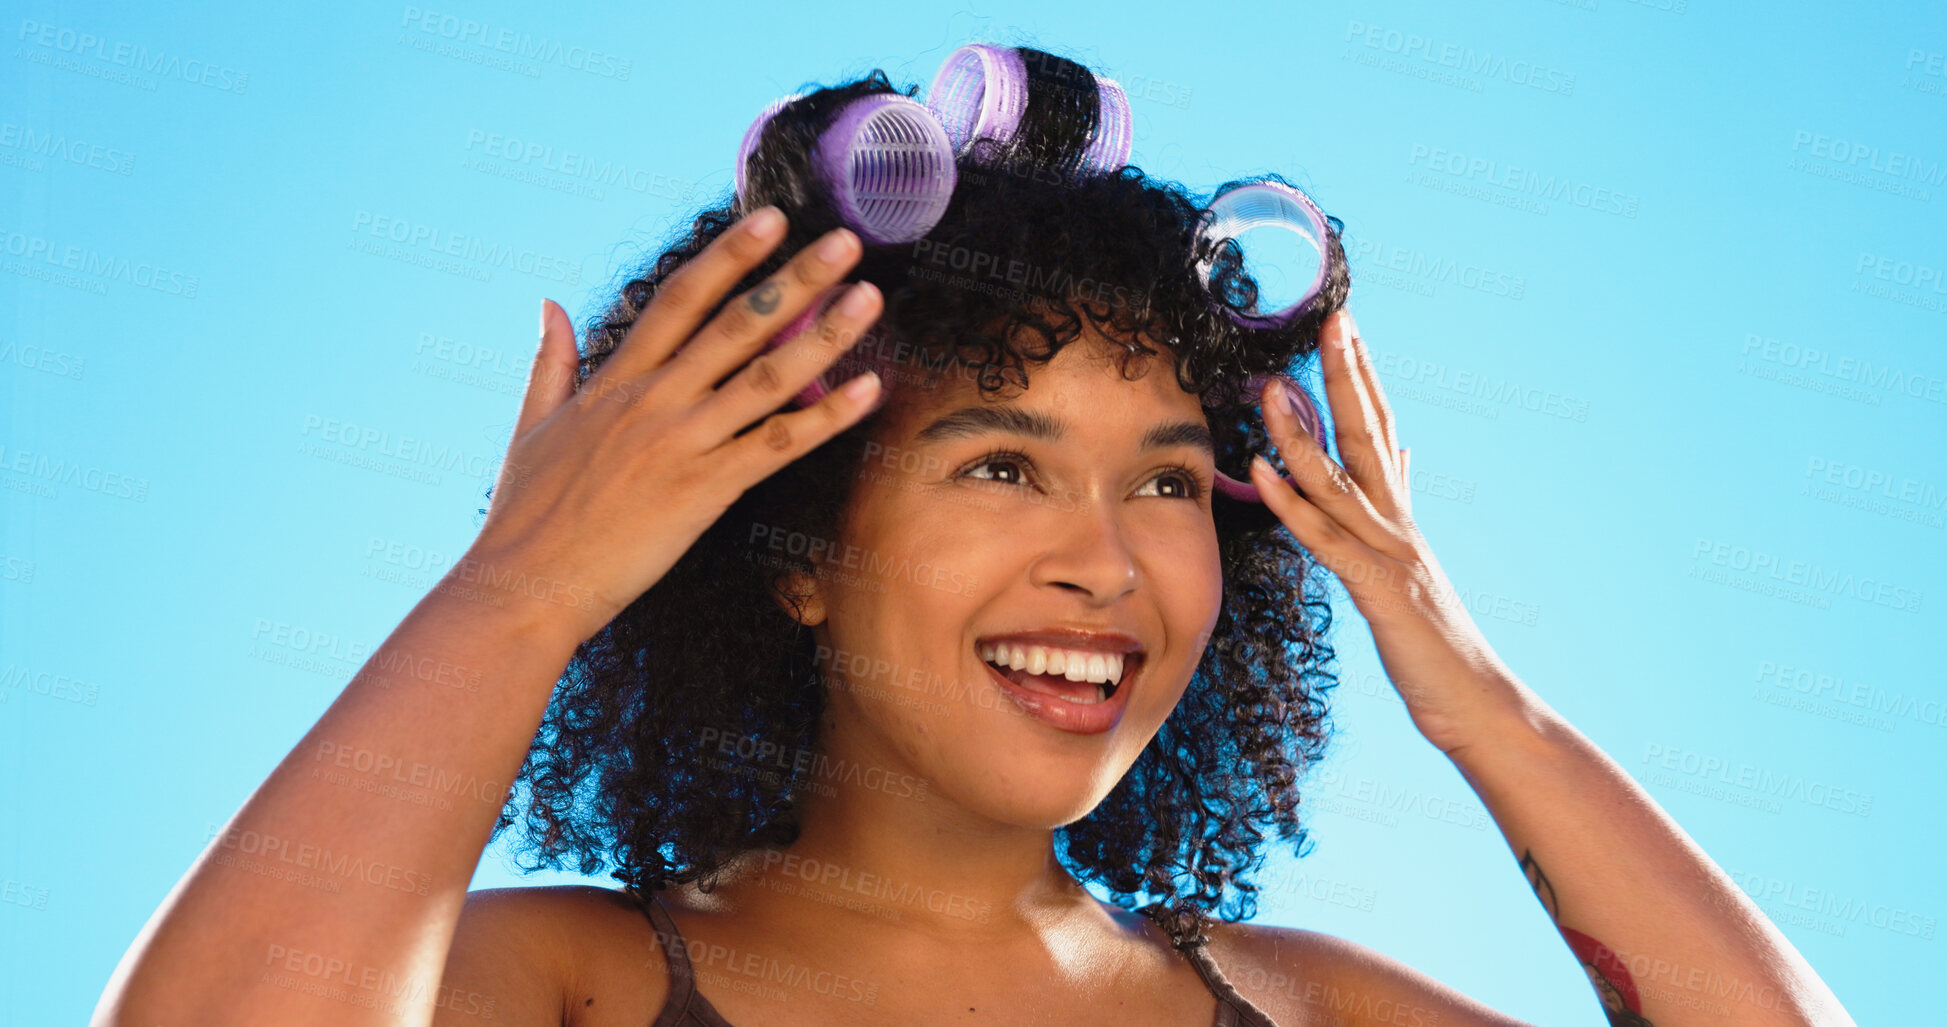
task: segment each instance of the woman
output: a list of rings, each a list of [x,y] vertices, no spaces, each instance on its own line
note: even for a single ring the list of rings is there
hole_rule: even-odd
[[[1412,522],[1395,424],[1344,300],[1349,286],[1334,224],[1314,295],[1286,320],[1257,315],[1257,286],[1184,190],[1102,157],[1112,94],[1083,67],[1038,50],[988,53],[1025,74],[1026,96],[1005,131],[957,131],[950,203],[897,244],[866,230],[822,156],[852,105],[893,92],[879,73],[778,106],[749,135],[737,194],[626,285],[578,351],[568,315],[544,302],[539,351],[490,514],[466,557],[422,600],[164,902],[118,968],[96,1013],[99,1024],[424,1022],[745,1027],[785,1023],[1504,1024],[1517,1022],[1376,952],[1314,931],[1251,926],[1251,875],[1267,832],[1301,843],[1298,775],[1323,752],[1331,661],[1323,570],[1336,575],[1361,611],[1415,724],[1477,790],[1615,1023],[1850,1023],[1828,988],[1749,900],[1620,769],[1513,676],[1477,631]],[[613,872],[625,888],[465,889],[485,843],[517,821],[539,862]],[[1240,386],[1318,353],[1340,458],[1322,447],[1305,397]],[[1257,406],[1284,470],[1253,456]]]

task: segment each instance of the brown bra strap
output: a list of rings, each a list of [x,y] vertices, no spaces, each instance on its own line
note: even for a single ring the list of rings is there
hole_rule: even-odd
[[[1209,955],[1206,946],[1195,946],[1186,954],[1209,988],[1218,998],[1221,1007],[1217,1023],[1219,1027],[1277,1027],[1274,1021],[1258,1007],[1234,988]]]
[[[1218,1001],[1219,1008],[1214,1027],[1277,1027],[1276,1023],[1257,1006],[1237,991],[1209,954],[1207,944],[1200,944],[1183,951],[1188,960]],[[1161,925],[1156,915],[1164,908],[1164,903],[1158,902],[1142,909],[1142,913]]]
[[[668,993],[662,1008],[650,1027],[675,1027],[683,1023],[696,997],[694,973],[684,938],[658,897],[652,892],[646,896],[630,890],[654,931],[658,948],[663,952],[668,971]]]

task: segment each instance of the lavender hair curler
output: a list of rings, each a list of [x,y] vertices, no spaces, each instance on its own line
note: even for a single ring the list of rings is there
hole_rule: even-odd
[[[1027,70],[1019,54],[1013,49],[983,44],[961,46],[946,58],[927,92],[927,105],[940,118],[957,152],[965,152],[976,140],[989,139],[1005,142],[1013,137],[1027,104],[1028,86]]]
[[[1233,239],[1259,227],[1280,227],[1296,233],[1316,250],[1318,257],[1317,269],[1306,292],[1298,301],[1271,313],[1243,312],[1218,304],[1234,320],[1248,328],[1282,328],[1297,320],[1325,285],[1329,260],[1329,231],[1324,214],[1312,200],[1301,191],[1282,183],[1266,181],[1242,186],[1218,196],[1207,209],[1198,237],[1212,240]],[[1208,288],[1214,256],[1198,263],[1199,274]]]
[[[774,101],[763,110],[747,129],[740,143],[734,170],[735,193],[740,200],[746,195],[746,166],[760,139],[763,129],[776,114],[792,102],[802,98],[804,94],[794,93]]]
[[[943,122],[957,152],[965,153],[976,141],[986,139],[1004,143],[1013,138],[1028,102],[1029,80],[1025,64],[1016,49],[971,43],[952,52],[943,63],[928,92],[927,104]],[[1133,144],[1132,122],[1126,94],[1114,80],[1092,75],[1099,99],[1098,123],[1079,161],[1083,172],[1112,172],[1127,164]]]
[[[1322,450],[1326,448],[1325,424],[1309,394],[1295,379],[1288,375],[1254,374],[1244,379],[1234,393],[1229,389],[1219,389],[1213,400],[1240,400],[1247,402],[1255,399],[1269,380],[1276,378],[1283,384],[1290,401],[1290,408],[1302,430],[1313,437]],[[1216,474],[1214,485],[1216,490],[1232,499],[1244,502],[1262,503],[1261,491],[1249,481],[1231,477],[1220,470]],[[1288,474],[1281,476],[1296,489],[1296,484]]]
[[[958,179],[952,143],[937,117],[923,105],[897,93],[878,93],[859,97],[846,104],[819,137],[812,156],[814,164],[827,185],[838,216],[868,244],[910,243],[925,236],[944,214]],[[795,95],[773,102],[747,129],[738,153],[736,183],[740,202],[745,199],[747,164],[769,120],[799,96]]]
[[[1098,123],[1083,157],[1083,167],[1098,172],[1113,172],[1128,164],[1133,144],[1132,120],[1126,93],[1115,80],[1097,76],[1096,80],[1100,98]]]
[[[899,94],[879,92],[847,103],[831,126],[820,137],[814,152],[842,218],[869,242],[884,244],[909,243],[924,237],[944,214],[958,180],[950,138],[938,119],[926,106]]]

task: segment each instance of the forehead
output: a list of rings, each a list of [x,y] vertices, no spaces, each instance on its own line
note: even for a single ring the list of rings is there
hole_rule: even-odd
[[[1077,424],[1103,425],[1142,433],[1141,446],[1178,443],[1208,447],[1208,433],[1198,396],[1183,390],[1176,380],[1174,352],[1163,346],[1148,355],[1089,331],[1063,346],[1050,361],[1022,361],[1016,366],[989,368],[951,362],[924,375],[904,375],[888,380],[888,399],[874,432],[883,440],[925,444],[999,432],[1058,442]],[[978,386],[984,370],[988,379],[1005,382],[999,389],[984,393]]]

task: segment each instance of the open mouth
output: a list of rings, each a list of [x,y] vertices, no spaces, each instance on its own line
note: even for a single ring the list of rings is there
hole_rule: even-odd
[[[1132,675],[1143,659],[1142,652],[1116,653],[1000,641],[980,643],[979,656],[1006,679],[1027,691],[1045,695],[1079,706],[1093,705],[1109,701],[1126,678]]]

